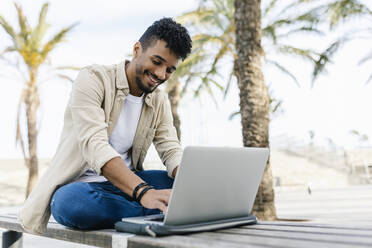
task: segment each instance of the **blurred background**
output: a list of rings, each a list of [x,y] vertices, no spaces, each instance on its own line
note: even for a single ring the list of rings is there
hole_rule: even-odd
[[[277,214],[280,218],[343,221],[360,220],[372,217],[372,145],[372,117],[370,113],[372,86],[372,26],[372,1],[300,1],[267,1],[262,1],[262,45],[264,52],[262,68],[265,82],[269,89],[270,99],[270,118],[269,135],[271,154],[270,160],[272,168]],[[39,161],[39,177],[48,165],[56,150],[63,124],[63,116],[77,69],[92,64],[113,64],[130,58],[133,46],[148,26],[161,17],[172,17],[185,24],[196,41],[195,46],[202,55],[197,69],[188,64],[178,76],[178,109],[182,146],[194,145],[223,146],[243,146],[242,126],[239,110],[239,91],[235,77],[231,76],[235,54],[235,39],[233,25],[233,1],[172,1],[168,0],[148,1],[97,1],[50,0],[45,20],[50,26],[41,42],[52,40],[63,28],[69,28],[52,47],[38,69],[37,82],[40,104],[37,113],[37,154]],[[2,87],[0,94],[0,111],[2,118],[0,125],[0,210],[22,204],[25,198],[28,175],[21,144],[21,137],[27,144],[25,105],[18,105],[28,77],[28,69],[18,53],[10,50],[13,40],[3,25],[0,29],[0,80]],[[32,28],[37,25],[44,1],[18,0],[18,6]],[[13,1],[3,0],[0,4],[0,15],[15,31],[19,32],[19,15]],[[163,168],[155,150],[152,146],[144,164],[146,168]],[[168,92],[175,90],[173,81],[162,87]],[[214,38],[220,42],[209,42],[208,38]],[[17,117],[19,128],[17,132]]]

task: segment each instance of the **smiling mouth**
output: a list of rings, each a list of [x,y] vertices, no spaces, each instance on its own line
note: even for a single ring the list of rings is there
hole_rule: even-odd
[[[157,80],[153,77],[151,73],[147,72],[147,74],[146,72],[147,76],[149,79],[151,86],[155,87],[157,85],[161,83],[161,81]]]

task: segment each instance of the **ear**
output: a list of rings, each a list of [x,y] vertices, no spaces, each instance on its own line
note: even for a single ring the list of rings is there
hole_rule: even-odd
[[[134,44],[133,51],[133,57],[136,58],[142,53],[142,46],[140,42],[138,41]]]

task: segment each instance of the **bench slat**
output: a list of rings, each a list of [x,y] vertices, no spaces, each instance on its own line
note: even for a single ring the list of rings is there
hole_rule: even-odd
[[[248,229],[261,230],[276,230],[281,231],[300,232],[318,234],[329,234],[344,235],[348,236],[365,237],[369,238],[372,237],[372,230],[358,230],[347,228],[328,228],[312,226],[299,226],[279,225],[253,225],[249,226],[243,226],[242,228]]]
[[[109,248],[114,247],[126,247],[126,241],[128,237],[134,236],[133,234],[119,233],[112,229],[108,230],[92,231],[84,231],[72,229],[67,228],[53,221],[50,221],[46,232],[42,236],[55,239],[83,244],[100,247],[105,247]],[[13,230],[18,232],[22,232],[23,230],[21,226],[18,222],[16,216],[4,215],[0,215],[0,227],[9,230]],[[115,240],[114,245],[113,244],[113,240]]]
[[[257,245],[253,245],[240,243],[230,242],[227,240],[216,240],[200,238],[187,235],[179,236],[175,235],[171,236],[154,238],[143,236],[136,236],[128,238],[128,247],[131,248],[152,248],[156,247],[169,248],[175,248],[173,247],[182,248],[188,248],[192,247],[205,248],[240,248],[264,248],[268,246]]]
[[[302,232],[285,231],[265,229],[256,230],[252,229],[242,228],[232,228],[218,231],[215,232],[220,233],[225,233],[254,236],[269,237],[287,239],[296,240],[319,241],[338,244],[347,244],[352,245],[349,247],[362,246],[372,246],[372,237],[348,236],[343,235],[327,234],[317,234]]]
[[[268,225],[289,226],[296,226],[317,227],[321,228],[338,229],[342,229],[363,230],[367,230],[372,231],[372,225],[370,224],[359,224],[358,222],[358,225],[352,224],[328,224],[312,222],[297,222],[271,221],[261,221],[257,224],[264,225]]]
[[[297,247],[306,248],[322,247],[335,248],[350,248],[359,247],[354,245],[344,244],[338,244],[304,240],[290,239],[285,239],[278,237],[270,237],[264,236],[266,237],[247,235],[243,235],[235,233],[221,233],[208,232],[204,233],[194,234],[191,236],[206,239],[212,239],[218,241],[223,240],[221,241],[238,242],[247,245],[254,245],[262,247],[278,247],[299,248]]]

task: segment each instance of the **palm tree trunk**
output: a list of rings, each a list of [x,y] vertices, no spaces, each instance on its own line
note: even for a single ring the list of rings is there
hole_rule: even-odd
[[[28,181],[26,191],[26,199],[28,195],[29,195],[36,183],[38,178],[38,168],[37,145],[37,112],[39,105],[39,100],[38,91],[36,83],[36,73],[32,72],[30,73],[31,77],[30,82],[27,86],[27,91],[25,99],[26,111],[27,122],[28,142],[29,157],[28,161],[27,166],[29,170]]]
[[[173,123],[176,129],[177,133],[178,139],[181,140],[181,135],[180,124],[181,124],[179,115],[177,109],[178,111],[178,108],[179,102],[181,98],[180,91],[180,85],[178,81],[172,85],[172,87],[168,93],[168,97],[170,101],[171,108],[173,119]]]
[[[261,15],[260,0],[235,0],[236,43],[238,56],[234,66],[240,92],[240,108],[243,138],[244,147],[269,147],[269,137],[268,133],[269,125],[269,99],[268,90],[265,84],[261,68],[261,58],[262,54],[261,41]],[[268,161],[258,192],[252,212],[261,220],[276,220],[276,212],[274,204],[274,195],[271,168]]]

